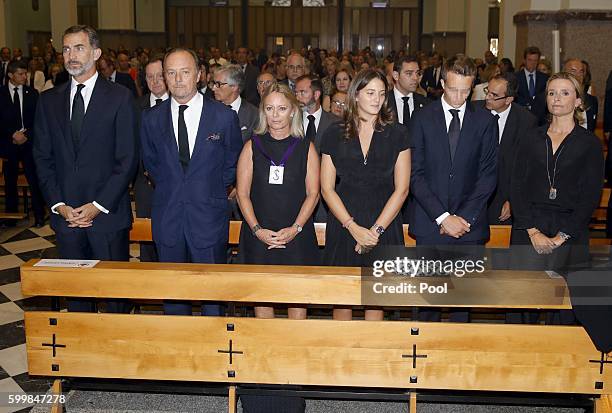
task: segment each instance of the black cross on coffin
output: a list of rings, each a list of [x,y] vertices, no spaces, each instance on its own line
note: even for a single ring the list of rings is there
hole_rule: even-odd
[[[233,362],[233,354],[243,354],[243,352],[241,351],[237,351],[233,350],[233,343],[231,339],[229,341],[229,350],[218,350],[218,353],[229,354],[229,364],[231,365]]]
[[[56,348],[66,348],[66,345],[56,343],[56,336],[54,333],[52,336],[52,343],[43,343],[42,346],[51,347],[52,347],[52,355],[55,359],[56,355]]]
[[[413,362],[412,368],[416,368],[416,364],[417,358],[427,358],[427,355],[418,355],[417,352],[417,347],[415,343],[413,346],[413,350],[412,354],[404,355],[402,355],[402,358],[412,358]]]
[[[599,363],[600,365],[600,374],[603,374],[604,366],[606,364],[612,364],[612,361],[608,360],[608,357],[602,351],[601,353],[601,359],[599,360],[589,360],[590,363]]]

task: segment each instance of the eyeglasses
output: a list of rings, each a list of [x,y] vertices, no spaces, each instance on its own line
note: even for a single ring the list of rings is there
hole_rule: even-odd
[[[486,96],[490,96],[489,95],[493,96],[493,99],[489,99],[495,101],[507,98],[509,96],[500,96],[493,92],[490,92],[487,86],[483,90]]]
[[[339,107],[346,107],[346,103],[341,101],[333,100],[332,99],[332,103]]]
[[[211,81],[210,80],[209,85],[212,88],[217,87],[215,88],[220,88],[224,86],[230,84],[226,82],[212,81]]]

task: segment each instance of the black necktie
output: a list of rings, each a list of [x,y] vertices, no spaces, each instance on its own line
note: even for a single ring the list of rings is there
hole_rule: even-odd
[[[18,92],[18,87],[14,87],[14,92],[13,103],[15,107],[16,112],[19,116],[15,119],[17,120],[19,125],[23,128],[23,120],[21,110],[20,98]]]
[[[5,83],[5,78],[7,77],[6,70],[6,62],[0,62],[0,85],[4,85]]]
[[[309,115],[307,116],[308,122],[306,133],[306,137],[310,142],[314,142],[316,134],[315,120],[315,116],[313,115]]]
[[[155,106],[160,105],[163,101],[164,100],[160,98],[156,98],[155,101]]]
[[[500,133],[499,124],[500,115],[499,114],[495,114],[494,116],[498,139],[498,143],[501,143],[501,139],[502,137]]]
[[[85,113],[84,101],[81,92],[85,85],[83,84],[78,84],[77,89],[73,101],[71,119],[71,130],[74,147],[76,152],[78,150],[81,130],[84,117]]]
[[[188,107],[188,105],[179,105],[178,131],[179,159],[185,173],[189,165],[190,157],[188,137],[187,127],[185,121],[184,116],[184,112]]]
[[[449,126],[448,133],[449,144],[451,157],[451,162],[453,162],[460,135],[460,122],[458,114],[459,110],[455,109],[451,109],[448,111],[452,114],[452,119]]]
[[[407,96],[402,97],[402,98],[404,106],[403,107],[403,121],[402,123],[407,126],[410,120],[410,113],[409,102],[410,98],[411,97]]]

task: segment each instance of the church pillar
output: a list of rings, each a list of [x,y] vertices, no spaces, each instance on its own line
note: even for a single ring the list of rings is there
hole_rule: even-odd
[[[51,28],[53,44],[57,52],[61,52],[62,48],[62,39],[64,31],[69,27],[78,24],[77,7],[77,0],[54,0],[50,2],[50,12]]]

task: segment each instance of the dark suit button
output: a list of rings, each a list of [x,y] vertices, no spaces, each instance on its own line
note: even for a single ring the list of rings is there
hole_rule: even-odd
[[[449,174],[449,179],[453,179],[453,174]]]

